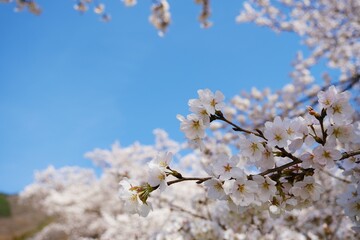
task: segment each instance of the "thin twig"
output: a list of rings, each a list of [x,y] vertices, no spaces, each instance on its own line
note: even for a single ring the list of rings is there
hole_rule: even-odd
[[[340,161],[345,159],[348,158],[352,157],[353,156],[360,155],[360,149],[358,150],[353,151],[349,152],[346,152],[342,153],[342,157],[339,159],[335,161]]]
[[[252,134],[259,137],[264,139],[267,140],[264,136],[256,132],[255,132],[242,128],[239,126],[230,121],[223,116],[216,116],[216,120],[217,119],[221,120],[231,125],[232,127],[233,125],[233,130],[235,131],[246,132],[244,133]]]
[[[198,181],[195,183],[199,184],[203,183],[203,182],[208,180],[212,178],[213,177],[198,178],[200,177],[182,177],[181,179],[177,179],[172,181],[167,182],[168,186],[172,185],[173,184],[185,181]]]
[[[319,169],[319,170],[327,175],[336,179],[343,182],[350,184],[352,182],[346,179],[344,179],[332,174],[332,173],[326,171],[322,169]]]
[[[257,175],[259,175],[264,176],[270,173],[276,172],[280,172],[285,169],[294,165],[298,164],[302,162],[301,160],[295,160],[297,161],[293,161],[275,168],[269,169]]]
[[[171,204],[170,208],[173,210],[177,210],[188,214],[194,217],[201,218],[199,219],[210,220],[205,217],[198,214],[192,212],[188,210],[174,204],[169,203]]]

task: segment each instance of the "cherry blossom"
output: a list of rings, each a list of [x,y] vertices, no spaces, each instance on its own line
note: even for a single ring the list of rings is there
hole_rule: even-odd
[[[226,196],[223,186],[223,184],[220,180],[216,179],[209,179],[211,180],[207,180],[204,184],[207,188],[207,193],[209,198],[215,199],[224,200]]]
[[[284,129],[284,124],[280,117],[276,117],[273,122],[267,122],[265,123],[265,127],[264,136],[267,138],[269,146],[273,147],[277,146],[281,148],[281,147],[285,147],[287,146],[288,136],[288,132],[287,134],[285,127]]]
[[[239,162],[239,158],[237,156],[233,156],[230,158],[225,154],[221,154],[216,161],[213,166],[213,171],[215,175],[219,176],[220,179],[225,180],[229,179],[234,176],[239,172],[239,168],[236,167]]]
[[[249,158],[250,161],[255,162],[261,160],[263,156],[265,149],[261,142],[261,140],[260,138],[253,135],[252,135],[248,138],[244,138],[240,139],[239,143],[242,155]]]
[[[204,137],[205,135],[205,126],[203,121],[198,115],[194,114],[190,114],[185,118],[179,114],[177,117],[181,122],[181,125],[180,129],[185,133],[186,137],[192,140],[200,138],[200,139]]]
[[[314,159],[315,162],[323,166],[332,167],[336,166],[335,165],[334,160],[340,159],[341,158],[341,154],[340,151],[336,150],[332,144],[328,144],[324,146],[320,145],[316,147],[313,151]]]
[[[301,181],[296,182],[290,190],[290,191],[294,196],[299,197],[304,200],[306,200],[310,198],[314,201],[318,200],[320,199],[320,195],[323,191],[322,187],[318,184],[317,184],[312,176],[307,176]]]
[[[146,190],[141,187],[133,185],[126,179],[124,179],[118,184],[120,185],[119,196],[125,203],[125,207],[129,212],[133,213],[137,213],[142,216],[144,216],[144,217],[148,215],[152,207],[151,207],[150,203],[147,203],[145,198],[144,200],[140,199],[140,194],[145,194],[146,196]]]
[[[259,199],[261,202],[265,202],[271,200],[272,197],[275,196],[276,192],[276,182],[267,176],[264,177],[259,175],[255,175],[254,177],[253,175],[253,180],[258,184],[258,188],[257,195]]]

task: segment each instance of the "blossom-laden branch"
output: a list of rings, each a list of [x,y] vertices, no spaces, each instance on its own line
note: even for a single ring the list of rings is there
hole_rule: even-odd
[[[180,128],[189,140],[196,143],[201,150],[203,146],[202,140],[206,135],[205,131],[212,121],[220,120],[230,125],[235,132],[246,133],[239,137],[240,154],[230,157],[225,154],[219,154],[207,167],[208,177],[185,177],[180,173],[169,166],[172,157],[170,153],[160,154],[149,163],[149,181],[144,185],[139,187],[133,186],[128,190],[133,192],[131,196],[139,196],[134,208],[141,215],[145,215],[149,212],[148,198],[151,192],[158,190],[162,193],[168,186],[186,181],[194,181],[198,184],[204,183],[210,198],[221,200],[225,200],[238,207],[245,207],[267,205],[270,212],[277,212],[280,207],[285,204],[304,204],[309,201],[317,201],[325,190],[316,182],[315,169],[322,171],[326,168],[331,168],[335,166],[335,162],[360,154],[360,150],[354,150],[343,153],[334,148],[334,142],[339,141],[349,144],[358,142],[358,137],[348,123],[352,121],[353,110],[348,102],[350,98],[347,92],[340,92],[332,85],[328,90],[318,92],[318,99],[321,109],[320,114],[309,106],[307,118],[283,119],[277,117],[271,122],[266,122],[262,130],[251,131],[243,128],[225,118],[222,112],[224,96],[218,91],[214,93],[207,89],[198,91],[199,98],[189,100],[190,111],[194,112],[186,117],[178,115],[180,122]],[[246,169],[239,167],[240,157],[263,171],[257,174],[249,174]],[[276,167],[276,158],[289,160],[291,161]],[[303,150],[303,144],[316,147],[311,151]],[[178,179],[167,181],[167,176],[172,176]],[[294,153],[303,151],[303,155],[298,156]]]

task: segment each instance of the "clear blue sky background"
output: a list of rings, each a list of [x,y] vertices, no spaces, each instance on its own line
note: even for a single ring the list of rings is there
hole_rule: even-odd
[[[91,167],[92,163],[83,157],[84,153],[97,147],[108,148],[117,139],[123,146],[138,141],[148,144],[153,142],[152,129],[163,128],[176,140],[182,141],[184,137],[179,130],[179,123],[175,117],[177,113],[188,114],[187,100],[196,97],[196,91],[201,88],[223,91],[227,99],[243,90],[248,90],[255,86],[261,89],[268,86],[275,90],[281,87],[289,81],[290,64],[300,46],[299,37],[289,34],[276,34],[268,29],[249,24],[237,25],[234,20],[241,7],[241,1],[213,1],[213,28],[205,30],[200,28],[196,18],[201,8],[190,1],[171,1],[173,22],[165,38],[158,37],[156,31],[148,22],[150,1],[142,1],[134,8],[125,8],[120,1],[105,2],[113,20],[109,23],[99,22],[97,16],[91,12],[81,15],[72,9],[74,1],[39,1],[44,11],[39,18],[26,12],[13,13],[13,5],[0,4],[0,191],[11,193],[18,192],[31,182],[35,169],[43,169],[52,164],[58,167],[69,165]]]

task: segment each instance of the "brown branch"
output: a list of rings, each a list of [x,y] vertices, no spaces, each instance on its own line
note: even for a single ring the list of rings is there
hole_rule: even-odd
[[[168,186],[170,186],[170,185],[185,181],[198,181],[195,183],[200,184],[212,178],[213,177],[198,178],[200,177],[182,177],[182,178],[167,182]]]
[[[275,147],[279,150],[282,157],[286,157],[291,158],[292,162],[287,163],[278,167],[272,168],[257,174],[258,175],[264,176],[270,173],[279,172],[283,171],[285,169],[303,162],[300,159],[288,152],[283,148]],[[182,178],[178,179],[167,182],[168,186],[181,182],[188,181],[196,181],[197,184],[200,184],[206,181],[211,179],[213,177],[202,177],[204,178],[198,177],[180,177]],[[356,151],[342,153],[342,157],[338,160],[335,161],[339,161],[356,155],[360,155],[360,150],[354,150]],[[347,182],[347,180],[338,178],[339,177],[334,176],[333,177],[337,178],[342,181]]]
[[[267,170],[257,175],[259,175],[264,176],[270,173],[276,172],[280,172],[285,169],[294,165],[298,164],[302,162],[299,158],[298,160],[293,161],[288,163],[281,166],[270,169]]]
[[[243,132],[248,134],[252,134],[259,137],[265,139],[263,140],[267,140],[263,135],[257,132],[253,132],[253,131],[242,128],[239,126],[230,121],[223,116],[222,113],[217,115],[216,114],[215,119],[221,120],[227,123],[232,126],[234,131],[236,131]]]
[[[353,151],[349,152],[346,152],[342,153],[342,157],[339,159],[335,161],[340,161],[345,159],[348,158],[352,157],[353,156],[360,155],[360,149],[358,150]]]

